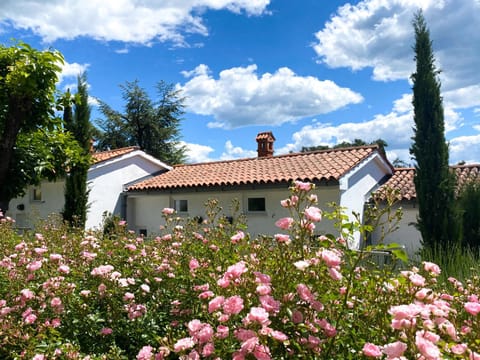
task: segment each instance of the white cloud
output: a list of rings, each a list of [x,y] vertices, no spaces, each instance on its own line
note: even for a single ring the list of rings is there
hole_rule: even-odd
[[[38,0],[5,0],[0,3],[0,25],[6,26],[10,25],[18,29],[29,29],[49,43],[58,39],[71,39],[82,36],[91,37],[98,40],[130,42],[148,44],[155,40],[166,41],[172,41],[178,44],[185,44],[183,33],[195,33],[207,36],[208,31],[202,20],[201,14],[207,10],[226,10],[237,13],[244,13],[250,16],[268,13],[267,8],[271,0],[171,0],[167,1],[145,0],[93,0],[83,1],[61,0],[50,1]]]
[[[221,156],[221,160],[237,159],[242,158],[249,158],[256,157],[258,152],[250,150],[246,150],[240,147],[236,146],[235,147],[229,139],[225,144],[225,149]]]
[[[460,161],[464,161],[468,163],[478,163],[480,156],[480,133],[473,135],[465,136],[461,136],[451,139],[449,143],[450,157],[450,163],[454,164]]]
[[[337,110],[350,104],[356,104],[363,100],[362,96],[347,88],[340,87],[330,80],[320,80],[311,76],[302,77],[297,75],[291,70],[285,67],[279,69],[274,73],[265,73],[261,75],[256,75],[257,66],[253,64],[246,67],[237,67],[221,71],[217,80],[212,77],[207,66],[202,64],[192,71],[184,71],[183,75],[191,78],[181,87],[187,99],[186,104],[189,111],[204,115],[212,115],[216,121],[209,123],[209,127],[231,129],[251,125],[278,125],[311,116],[328,113]]]
[[[355,70],[371,67],[373,71],[373,78],[382,81],[408,78],[414,70],[412,46],[414,42],[413,28],[411,22],[414,14],[421,6],[428,24],[438,67],[443,71],[440,76],[443,88],[447,91],[474,85],[480,83],[480,74],[477,70],[480,65],[480,34],[477,30],[479,23],[480,2],[476,0],[448,1],[426,0],[364,0],[355,5],[347,4],[339,8],[337,12],[316,35],[318,42],[313,46],[321,61],[331,67],[348,67]],[[476,106],[480,102],[477,97]]]
[[[208,155],[215,151],[212,147],[204,145],[182,142],[180,142],[180,146],[181,145],[186,147],[186,151],[187,163],[195,163],[213,161]]]
[[[369,121],[358,123],[344,123],[337,126],[329,124],[314,123],[303,127],[292,135],[293,142],[278,150],[278,153],[287,153],[291,151],[298,151],[303,147],[322,145],[333,146],[344,141],[351,142],[356,139],[360,139],[367,142],[371,142],[381,138],[387,142],[389,151],[398,151],[409,147],[413,133],[412,129],[413,125],[413,120],[410,113],[398,114],[400,113],[392,112],[386,115],[378,115],[373,119]]]
[[[89,64],[69,63],[65,61],[65,62],[62,67],[61,73],[59,75],[59,81],[57,82],[61,83],[67,78],[71,78],[76,79],[78,75],[79,75],[87,70],[89,66]],[[74,87],[76,88],[76,82]]]

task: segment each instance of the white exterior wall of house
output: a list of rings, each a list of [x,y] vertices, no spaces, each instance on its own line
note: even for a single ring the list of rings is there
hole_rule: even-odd
[[[355,219],[352,212],[359,214],[359,220],[363,224],[364,209],[365,203],[369,198],[371,193],[377,189],[381,181],[387,174],[391,174],[392,171],[384,159],[376,154],[364,160],[364,161],[340,179],[340,206],[347,209],[346,214],[353,222]],[[360,235],[357,231],[354,235],[350,245],[351,248],[359,249],[361,247],[360,240]]]
[[[36,224],[39,219],[45,219],[53,213],[60,213],[63,208],[64,202],[64,188],[65,184],[63,180],[60,180],[56,182],[49,182],[45,181],[37,186],[29,186],[26,191],[24,196],[12,199],[9,204],[9,211],[5,214],[16,220],[16,226],[20,229],[32,229]],[[34,191],[35,189],[39,190],[41,195],[39,199],[35,200],[34,195]]]
[[[417,221],[418,209],[415,203],[403,201],[393,206],[391,211],[395,212],[400,206],[403,213],[402,219],[398,225],[399,228],[395,231],[387,235],[382,242],[381,235],[381,228],[375,229],[371,237],[373,246],[381,243],[386,244],[390,244],[395,243],[404,247],[410,259],[415,259],[421,247],[421,235],[414,225]]]
[[[136,193],[128,194],[127,207],[127,220],[129,228],[138,232],[146,230],[148,235],[153,235],[159,233],[160,225],[164,224],[161,211],[166,207],[173,207],[174,200],[188,200],[188,212],[177,214],[184,217],[192,217],[201,216],[204,220],[206,217],[204,204],[210,199],[217,199],[225,216],[231,216],[231,206],[233,199],[238,199],[240,206],[239,212],[247,215],[248,231],[252,237],[261,234],[273,235],[282,231],[274,225],[277,220],[282,217],[289,216],[289,211],[280,205],[280,201],[286,198],[290,195],[287,185],[285,188],[264,188],[248,190],[207,191],[197,192],[151,193]],[[330,202],[339,202],[339,195],[338,186],[319,186],[315,191],[319,199],[319,207],[324,210],[328,210],[326,204]],[[248,212],[248,198],[265,198],[266,212]],[[334,232],[333,224],[325,219],[317,225],[315,233],[322,234]]]
[[[102,223],[104,211],[119,215],[123,213],[123,193],[125,186],[132,182],[166,169],[170,168],[158,160],[139,150],[135,150],[124,155],[116,157],[106,161],[99,162],[91,166],[88,172],[89,199],[86,225],[86,229],[98,228]],[[64,191],[65,181],[43,182],[38,188],[41,189],[42,199],[38,201],[33,200],[33,187],[28,188],[25,196],[11,200],[7,214],[15,219],[18,227],[31,229],[39,219],[45,219],[53,213],[59,214],[63,210],[64,204]],[[25,210],[18,210],[22,203]]]
[[[95,164],[90,168],[88,173],[89,193],[89,198],[86,227],[88,229],[97,228],[101,225],[104,213],[109,212],[113,214],[122,214],[124,209],[122,209],[123,203],[123,192],[127,184],[150,175],[166,168],[166,166],[154,158],[146,154],[139,150],[137,150],[115,158]]]

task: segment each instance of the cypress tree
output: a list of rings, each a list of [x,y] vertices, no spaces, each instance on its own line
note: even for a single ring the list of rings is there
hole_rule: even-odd
[[[413,24],[415,35],[415,50],[416,71],[411,77],[413,84],[414,130],[413,143],[410,149],[410,153],[416,161],[416,171],[414,179],[417,195],[419,213],[417,220],[417,225],[421,234],[424,247],[439,249],[447,249],[449,245],[458,239],[455,211],[454,187],[455,181],[452,174],[449,170],[449,155],[444,133],[444,114],[438,76],[439,72],[436,68],[430,35],[422,11],[415,14]]]
[[[70,169],[65,185],[65,203],[63,213],[63,219],[71,225],[83,228],[85,224],[86,220],[88,201],[87,177],[89,168],[88,164],[84,164],[74,166]],[[88,104],[88,98],[86,74],[78,75],[77,82],[77,93],[74,102],[74,113],[72,117],[72,110],[71,103],[68,98],[65,103],[64,110],[64,122],[66,130],[72,133],[77,141],[84,150],[84,155],[88,155],[90,151],[91,141],[90,107]],[[70,97],[68,91],[66,96]]]

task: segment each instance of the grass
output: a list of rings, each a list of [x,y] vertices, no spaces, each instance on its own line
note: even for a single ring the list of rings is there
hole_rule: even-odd
[[[424,248],[421,252],[421,258],[426,261],[430,261],[435,263],[441,267],[442,273],[438,280],[441,282],[447,281],[449,277],[453,277],[462,282],[478,274],[480,270],[480,249],[473,249],[466,247],[462,247],[459,245],[454,245],[450,248],[444,249],[440,247],[430,248]]]

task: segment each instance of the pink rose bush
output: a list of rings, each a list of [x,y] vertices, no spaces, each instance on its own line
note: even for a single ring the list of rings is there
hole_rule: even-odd
[[[425,261],[415,266],[402,265],[400,271],[394,254],[391,268],[377,266],[370,261],[374,247],[365,247],[359,251],[348,248],[352,228],[361,229],[361,225],[344,224],[338,220],[338,234],[318,234],[319,222],[344,219],[338,210],[328,213],[320,210],[314,184],[297,181],[290,188],[291,194],[280,203],[285,214],[276,222],[278,233],[256,238],[250,237],[242,214],[232,214],[233,221],[226,221],[215,199],[206,206],[207,217],[201,221],[179,218],[173,209],[163,209],[161,234],[150,238],[137,237],[124,223],[113,233],[81,233],[58,224],[45,223],[32,234],[17,235],[11,221],[3,221],[0,226],[0,358],[5,359],[262,359],[414,359],[480,359],[480,279],[476,277],[462,282],[452,277],[446,284],[438,281],[442,269],[434,263]]]

